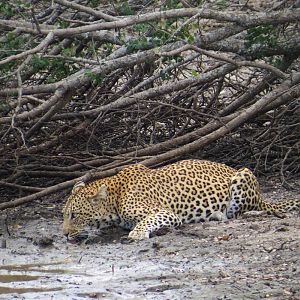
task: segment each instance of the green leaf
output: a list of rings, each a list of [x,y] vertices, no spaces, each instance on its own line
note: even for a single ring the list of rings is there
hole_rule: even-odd
[[[93,85],[96,86],[100,85],[103,81],[104,77],[102,76],[104,75],[98,74],[93,73],[91,70],[86,70],[84,74],[85,74],[85,76],[89,78],[92,82]]]
[[[191,73],[192,76],[195,77],[199,77],[199,73],[195,70],[192,70]]]

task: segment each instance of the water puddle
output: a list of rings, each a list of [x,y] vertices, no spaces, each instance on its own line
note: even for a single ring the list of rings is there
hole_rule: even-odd
[[[12,271],[21,272],[19,271],[32,272],[48,273],[57,274],[72,274],[76,275],[93,276],[84,272],[78,272],[73,270],[67,269],[53,268],[49,269],[43,268],[45,267],[58,265],[67,263],[69,261],[55,261],[57,262],[43,263],[26,264],[10,265],[0,265],[0,270]],[[1,278],[0,281],[1,283]]]
[[[3,294],[7,294],[18,293],[16,294],[31,293],[44,292],[59,291],[63,289],[64,288],[59,287],[55,288],[19,288],[1,287],[0,285],[0,295]]]
[[[64,268],[65,264],[71,262],[64,260],[62,261],[57,261],[46,263],[13,264],[4,265],[0,265],[0,284],[3,283],[3,286],[0,286],[0,294],[16,294],[33,293],[54,292],[63,290],[64,288],[59,286],[51,285],[47,287],[40,286],[41,284],[45,286],[45,282],[50,281],[52,277],[56,281],[61,282],[65,276],[69,278],[75,276],[94,276],[83,272],[79,272],[75,270]],[[29,281],[32,287],[28,287],[28,283]],[[62,268],[57,267],[61,265]]]
[[[0,273],[0,283],[8,283],[13,282],[28,281],[36,280],[41,277],[40,276],[24,275],[1,275]]]
[[[25,264],[7,265],[0,265],[0,270],[7,270],[11,271],[20,270],[25,271],[34,268],[38,267],[51,266],[63,264],[67,263],[69,261],[64,260],[62,261],[55,261],[47,263],[37,263]]]

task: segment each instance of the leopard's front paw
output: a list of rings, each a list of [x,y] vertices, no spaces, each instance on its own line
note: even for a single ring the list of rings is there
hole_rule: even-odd
[[[144,231],[133,230],[129,233],[128,238],[129,239],[134,240],[138,240],[149,239],[149,233]]]
[[[226,214],[223,212],[218,211],[214,211],[209,218],[209,221],[226,221],[228,219]]]

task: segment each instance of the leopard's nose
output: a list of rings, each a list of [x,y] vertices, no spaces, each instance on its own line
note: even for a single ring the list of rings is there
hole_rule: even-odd
[[[65,228],[63,228],[63,235],[67,237],[69,236],[69,230],[68,230]]]
[[[67,241],[69,240],[69,234],[67,233],[63,233],[63,234]]]

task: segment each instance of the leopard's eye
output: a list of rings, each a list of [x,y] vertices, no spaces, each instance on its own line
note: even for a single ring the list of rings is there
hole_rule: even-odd
[[[72,220],[76,218],[76,214],[74,212],[70,212],[69,217],[70,220]]]

